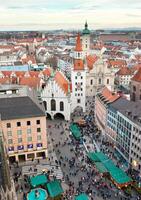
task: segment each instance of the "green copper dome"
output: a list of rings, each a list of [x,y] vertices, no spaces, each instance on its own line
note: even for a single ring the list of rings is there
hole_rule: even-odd
[[[90,30],[88,29],[88,25],[86,20],[85,27],[85,28],[82,32],[83,35],[88,34],[90,34]]]

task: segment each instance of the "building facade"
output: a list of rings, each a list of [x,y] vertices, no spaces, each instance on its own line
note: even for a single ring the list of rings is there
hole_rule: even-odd
[[[46,118],[45,113],[39,105],[38,105],[27,96],[23,96],[25,97],[16,97],[0,98],[1,124],[5,140],[10,161],[12,162],[17,161],[22,161],[42,158],[43,157],[47,157],[47,143],[46,122]]]

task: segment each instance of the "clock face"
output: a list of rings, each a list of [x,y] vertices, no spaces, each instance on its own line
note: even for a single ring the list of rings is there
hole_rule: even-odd
[[[79,76],[82,74],[79,72],[76,74]]]

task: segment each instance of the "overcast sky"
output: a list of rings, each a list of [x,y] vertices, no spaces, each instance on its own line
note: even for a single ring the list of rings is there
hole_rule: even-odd
[[[31,29],[29,30],[36,29],[43,30],[63,28],[66,29],[70,28],[73,29],[77,29],[82,28],[82,26],[85,22],[87,20],[91,29],[104,28],[129,27],[141,27],[141,0],[0,0],[0,30],[5,30],[16,29],[14,30],[23,29]]]

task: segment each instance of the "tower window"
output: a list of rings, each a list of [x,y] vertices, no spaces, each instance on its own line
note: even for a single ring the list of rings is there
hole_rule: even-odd
[[[107,84],[109,84],[109,79],[107,79]]]
[[[86,43],[85,48],[87,48],[87,44]]]
[[[93,80],[91,78],[90,84],[93,85]]]
[[[101,78],[99,78],[99,84],[101,84]]]
[[[77,103],[80,103],[81,102],[80,99],[77,99]]]

